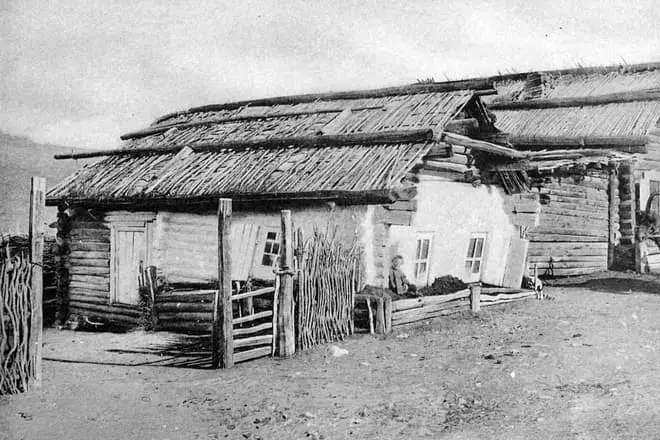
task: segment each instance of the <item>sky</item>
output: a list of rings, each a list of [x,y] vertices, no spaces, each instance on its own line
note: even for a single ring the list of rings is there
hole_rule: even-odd
[[[659,9],[653,0],[619,1],[533,0],[417,1],[357,0],[313,1],[237,1],[199,0],[193,1],[121,0],[0,0],[0,130],[39,142],[94,149],[119,147],[121,134],[147,126],[160,115],[200,105],[263,97],[316,92],[375,88],[413,83],[418,79],[452,80],[508,72],[607,64],[660,61]]]

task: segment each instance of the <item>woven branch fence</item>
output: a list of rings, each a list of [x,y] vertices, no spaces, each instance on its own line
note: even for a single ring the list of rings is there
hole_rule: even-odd
[[[24,256],[15,256],[9,261],[0,262],[0,395],[15,394],[27,391],[30,378],[34,376],[33,371],[34,365],[29,358],[31,299],[31,266],[28,259]]]
[[[318,344],[341,340],[354,332],[353,310],[355,294],[359,291],[361,284],[360,246],[356,239],[349,245],[338,240],[336,236],[336,231],[323,233],[315,229],[313,236],[301,245],[302,251],[298,256],[299,262],[299,275],[296,299],[297,309],[296,324],[297,344],[300,350],[304,350]],[[298,237],[303,236],[300,231]]]

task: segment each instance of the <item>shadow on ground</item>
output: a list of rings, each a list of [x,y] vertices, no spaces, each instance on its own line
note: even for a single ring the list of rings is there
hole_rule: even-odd
[[[548,285],[566,287],[576,287],[588,289],[594,291],[618,294],[645,293],[652,294],[660,294],[660,275],[654,274],[638,274],[627,272],[619,272],[610,271],[589,275],[590,276],[573,277],[564,279],[550,280],[546,281]]]
[[[82,364],[124,366],[146,366],[161,367],[207,369],[211,369],[211,335],[204,335],[168,334],[168,337],[160,342],[143,345],[137,343],[134,347],[122,348],[111,348],[101,349],[102,353],[113,355],[128,355],[133,359],[141,359],[129,363],[120,361],[123,356],[112,357],[102,356],[98,359],[92,360],[87,356],[81,359],[67,359],[44,356],[44,359],[52,362]]]

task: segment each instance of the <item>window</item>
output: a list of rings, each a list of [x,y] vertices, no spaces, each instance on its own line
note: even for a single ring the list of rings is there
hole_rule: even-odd
[[[473,234],[469,241],[467,254],[465,262],[465,270],[469,277],[474,278],[479,276],[483,266],[482,262],[486,240],[485,234]]]
[[[416,243],[416,249],[414,261],[414,277],[417,284],[427,284],[428,278],[431,243],[431,234],[426,234],[418,236]]]
[[[279,238],[278,240],[279,232],[267,232],[263,255],[262,257],[261,264],[264,266],[272,267],[276,260],[279,254]]]

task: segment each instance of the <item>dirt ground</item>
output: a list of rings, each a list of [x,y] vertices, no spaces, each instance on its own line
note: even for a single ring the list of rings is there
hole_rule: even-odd
[[[598,277],[572,280],[577,286],[557,285],[546,290],[556,301],[531,300],[484,309],[478,316],[458,315],[399,331],[383,339],[360,335],[336,345],[349,351],[345,356],[333,357],[328,346],[286,360],[264,359],[242,364],[230,370],[209,370],[204,340],[163,333],[101,334],[52,330],[45,332],[43,389],[0,399],[0,438],[5,439],[366,439],[660,439],[660,278],[609,273]]]

